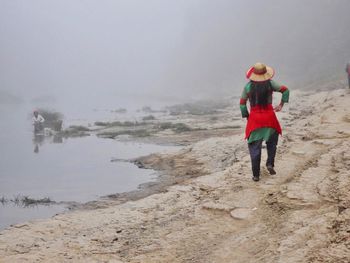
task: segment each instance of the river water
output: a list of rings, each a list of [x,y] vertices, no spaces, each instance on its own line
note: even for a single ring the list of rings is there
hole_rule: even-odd
[[[34,138],[29,115],[33,107],[31,105],[9,106],[0,105],[0,198],[6,201],[0,204],[0,230],[14,223],[20,223],[28,220],[48,217],[65,210],[64,205],[41,205],[26,207],[16,204],[9,200],[14,200],[18,196],[27,196],[31,198],[40,199],[47,197],[56,202],[87,202],[109,194],[124,192],[134,190],[141,184],[156,179],[156,173],[151,170],[138,169],[134,164],[126,162],[111,162],[112,158],[123,159],[129,159],[157,152],[171,151],[179,147],[164,146],[131,142],[123,142],[115,140],[98,138],[93,136],[66,139],[51,137]],[[95,120],[112,120],[131,117],[131,115],[119,117],[108,109],[95,109],[88,112],[84,111],[79,117],[79,110],[71,111],[72,117],[65,117],[65,124],[87,124]]]

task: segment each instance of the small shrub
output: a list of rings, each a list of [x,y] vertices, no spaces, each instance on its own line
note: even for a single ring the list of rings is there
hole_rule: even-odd
[[[124,108],[117,108],[119,109],[112,110],[112,112],[119,113],[125,113],[128,111]]]
[[[189,127],[189,126],[183,123],[176,123],[175,125],[174,123],[172,130],[177,133],[185,132],[193,130]]]
[[[69,129],[81,132],[81,131],[86,132],[86,131],[90,131],[90,129],[84,126],[78,125],[73,125],[69,127]]]
[[[121,135],[128,135],[136,137],[146,137],[151,135],[149,131],[145,129],[140,129],[136,130],[131,130],[113,131],[103,132],[98,134],[98,136],[106,138],[110,138],[113,139]]]
[[[49,122],[61,120],[63,119],[63,114],[58,112],[48,110],[44,109],[39,109],[39,113],[42,115],[45,120],[45,121],[49,121]]]
[[[174,125],[170,122],[164,122],[159,124],[159,129],[162,130],[171,129],[173,126]]]
[[[153,115],[149,115],[142,118],[143,121],[155,120],[156,119]]]
[[[98,121],[93,124],[96,126],[108,126],[108,124],[109,123],[105,122]]]

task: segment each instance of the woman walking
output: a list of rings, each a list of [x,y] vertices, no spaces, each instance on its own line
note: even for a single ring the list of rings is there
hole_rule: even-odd
[[[243,118],[247,118],[245,137],[248,141],[248,145],[251,161],[253,175],[252,179],[255,181],[259,181],[260,175],[260,169],[262,142],[265,141],[267,148],[267,158],[266,165],[267,169],[271,175],[277,174],[274,169],[274,164],[279,134],[282,134],[282,130],[275,114],[283,108],[284,103],[287,103],[289,99],[289,90],[285,87],[272,80],[274,73],[273,69],[261,63],[257,63],[249,69],[246,75],[249,81],[244,88],[240,101],[240,108]],[[282,98],[280,103],[277,107],[273,108],[272,103],[272,98],[273,92],[282,92]],[[249,113],[246,104],[248,99],[251,107]]]

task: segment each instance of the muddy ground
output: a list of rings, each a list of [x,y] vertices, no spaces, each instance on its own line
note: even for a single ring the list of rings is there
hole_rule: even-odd
[[[157,193],[129,200],[122,196],[104,200],[93,209],[83,209],[55,216],[50,219],[35,221],[10,227],[0,233],[0,262],[130,262],[134,263],[179,262],[217,263],[237,262],[349,262],[350,251],[350,92],[346,88],[333,90],[331,84],[326,91],[292,91],[290,104],[278,115],[285,132],[280,139],[276,164],[277,175],[271,177],[264,168],[260,182],[251,181],[250,161],[246,144],[243,139],[245,120],[239,120],[241,129],[233,132],[201,137],[187,134],[188,145],[176,153],[165,155],[154,155],[140,159],[142,165],[165,170],[174,182]],[[230,118],[233,109],[228,109],[224,118]],[[263,162],[267,158],[264,151]]]

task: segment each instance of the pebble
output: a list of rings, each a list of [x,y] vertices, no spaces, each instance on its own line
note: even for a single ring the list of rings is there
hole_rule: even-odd
[[[293,151],[292,153],[296,154],[297,155],[305,155],[305,152],[303,151]]]
[[[249,218],[251,216],[252,212],[253,211],[249,208],[237,208],[233,210],[230,213],[231,217],[235,219],[243,220]]]

